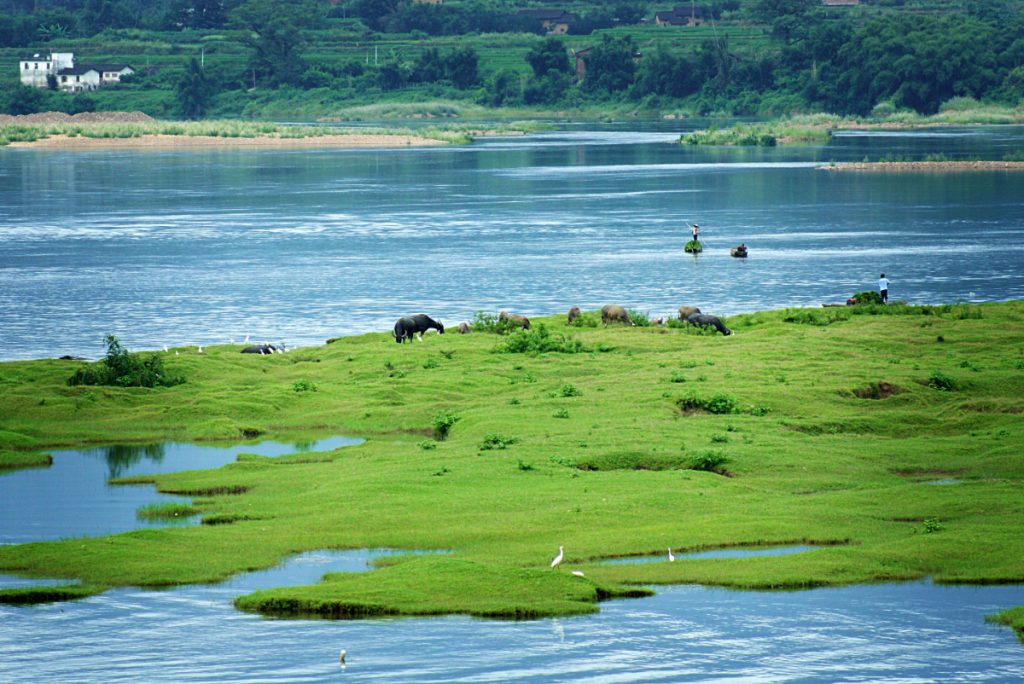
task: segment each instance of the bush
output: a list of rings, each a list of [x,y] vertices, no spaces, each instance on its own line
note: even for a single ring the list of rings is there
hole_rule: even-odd
[[[435,437],[437,440],[442,441],[446,439],[452,427],[461,417],[449,411],[442,411],[434,416],[432,423]]]
[[[518,439],[514,437],[510,437],[495,433],[491,433],[486,436],[480,446],[481,451],[494,449],[501,450],[505,449],[509,446],[516,443]]]
[[[552,334],[543,324],[539,324],[529,330],[521,330],[509,336],[498,350],[507,353],[540,353],[547,352],[570,353],[580,353],[589,351],[582,342],[571,336],[567,336],[560,333]]]
[[[185,382],[183,377],[170,375],[165,371],[162,359],[158,354],[142,355],[129,353],[120,343],[116,336],[109,334],[104,337],[108,352],[102,361],[79,369],[66,381],[70,386],[85,385],[102,385],[128,387],[143,387],[174,386]]]
[[[870,290],[868,291],[863,291],[855,293],[852,298],[855,300],[857,305],[874,304],[882,304],[881,295],[875,291]]]
[[[596,328],[599,326],[600,320],[599,315],[595,312],[582,312],[570,325],[574,327],[583,327]]]
[[[582,391],[572,384],[566,383],[560,387],[558,392],[560,396],[565,397],[569,397],[582,396]]]
[[[318,391],[318,386],[313,382],[304,380],[300,380],[293,383],[292,389],[297,393],[306,392],[314,392]]]
[[[692,470],[722,473],[724,470],[723,466],[728,460],[726,456],[719,452],[707,451],[692,455],[688,460],[688,469]]]
[[[933,371],[929,377],[928,382],[928,386],[941,391],[954,391],[958,389],[958,384],[955,379],[939,371]]]
[[[699,410],[714,414],[729,414],[738,412],[737,403],[735,399],[728,394],[719,393],[705,399],[694,395],[690,395],[682,399],[677,403],[682,411],[690,411]]]
[[[478,332],[487,332],[506,335],[521,329],[518,325],[510,319],[500,320],[498,315],[490,314],[483,311],[477,311],[470,323],[471,330]]]

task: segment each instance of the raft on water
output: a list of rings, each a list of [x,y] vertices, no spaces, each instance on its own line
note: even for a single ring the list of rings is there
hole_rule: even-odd
[[[738,258],[747,258],[747,248],[742,244],[736,247],[730,248],[730,256]]]

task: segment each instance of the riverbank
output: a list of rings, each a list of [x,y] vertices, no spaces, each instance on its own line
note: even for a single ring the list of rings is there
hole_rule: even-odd
[[[959,172],[982,171],[1024,171],[1024,161],[975,161],[896,161],[834,163],[817,167],[822,170],[835,171],[892,172]]]
[[[0,363],[5,390],[0,449],[29,452],[67,445],[268,438],[280,434],[365,436],[360,446],[278,459],[248,456],[220,469],[135,478],[188,497],[209,524],[0,548],[0,572],[82,579],[86,584],[155,586],[216,581],[247,568],[271,566],[294,552],[324,548],[445,549],[445,556],[391,556],[372,574],[329,576],[322,584],[263,592],[238,601],[246,609],[277,614],[318,613],[331,616],[461,613],[512,618],[597,611],[598,600],[631,594],[634,584],[696,583],[744,588],[796,588],[931,577],[942,583],[1024,582],[1019,489],[1023,478],[1024,367],[1018,349],[1024,301],[984,305],[856,307],[772,311],[729,317],[729,338],[684,327],[569,327],[562,316],[533,320],[533,331],[508,337],[487,333],[428,335],[422,343],[396,346],[389,332],[340,338],[333,344],[266,356],[239,354],[240,345],[226,345],[161,353],[168,372],[186,377],[185,384],[160,389],[68,386],[66,382],[82,362],[51,360]],[[602,559],[712,548],[795,544],[822,547],[786,556],[607,565]],[[548,567],[561,545],[566,553],[558,570]]]
[[[446,124],[414,130],[399,128],[349,128],[325,125],[283,125],[271,123],[227,120],[219,121],[179,122],[158,121],[138,112],[67,115],[53,112],[20,117],[0,116],[0,146],[42,148],[46,149],[149,148],[234,147],[257,148],[345,148],[427,146],[469,143],[474,136],[496,133],[498,129],[482,131],[476,126]],[[510,132],[517,130],[513,124],[499,129]]]

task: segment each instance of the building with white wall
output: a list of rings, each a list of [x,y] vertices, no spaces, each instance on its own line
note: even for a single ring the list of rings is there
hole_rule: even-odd
[[[120,82],[121,77],[135,72],[128,64],[119,64],[75,65],[74,53],[64,53],[55,52],[45,55],[37,53],[31,57],[20,60],[20,81],[25,85],[43,88],[50,87],[50,76],[58,89],[70,92],[81,92],[96,89],[104,85]]]

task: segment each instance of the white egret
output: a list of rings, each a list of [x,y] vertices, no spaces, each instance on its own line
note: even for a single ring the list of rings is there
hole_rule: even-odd
[[[198,347],[198,354],[204,354],[203,348],[200,344]]]
[[[674,562],[675,558],[675,556],[673,555],[671,547],[668,547],[668,561],[670,562]]]
[[[571,574],[578,577],[585,577],[585,575],[583,571],[577,570],[573,570],[575,571],[571,571]]]
[[[165,353],[169,351],[168,348],[167,344],[163,345],[163,350]]]
[[[344,668],[346,664],[346,653],[345,649],[341,649],[339,655],[339,663],[342,668]]]
[[[550,565],[552,569],[556,568],[562,561],[564,556],[564,550],[563,546],[560,546],[558,555],[553,559]]]

